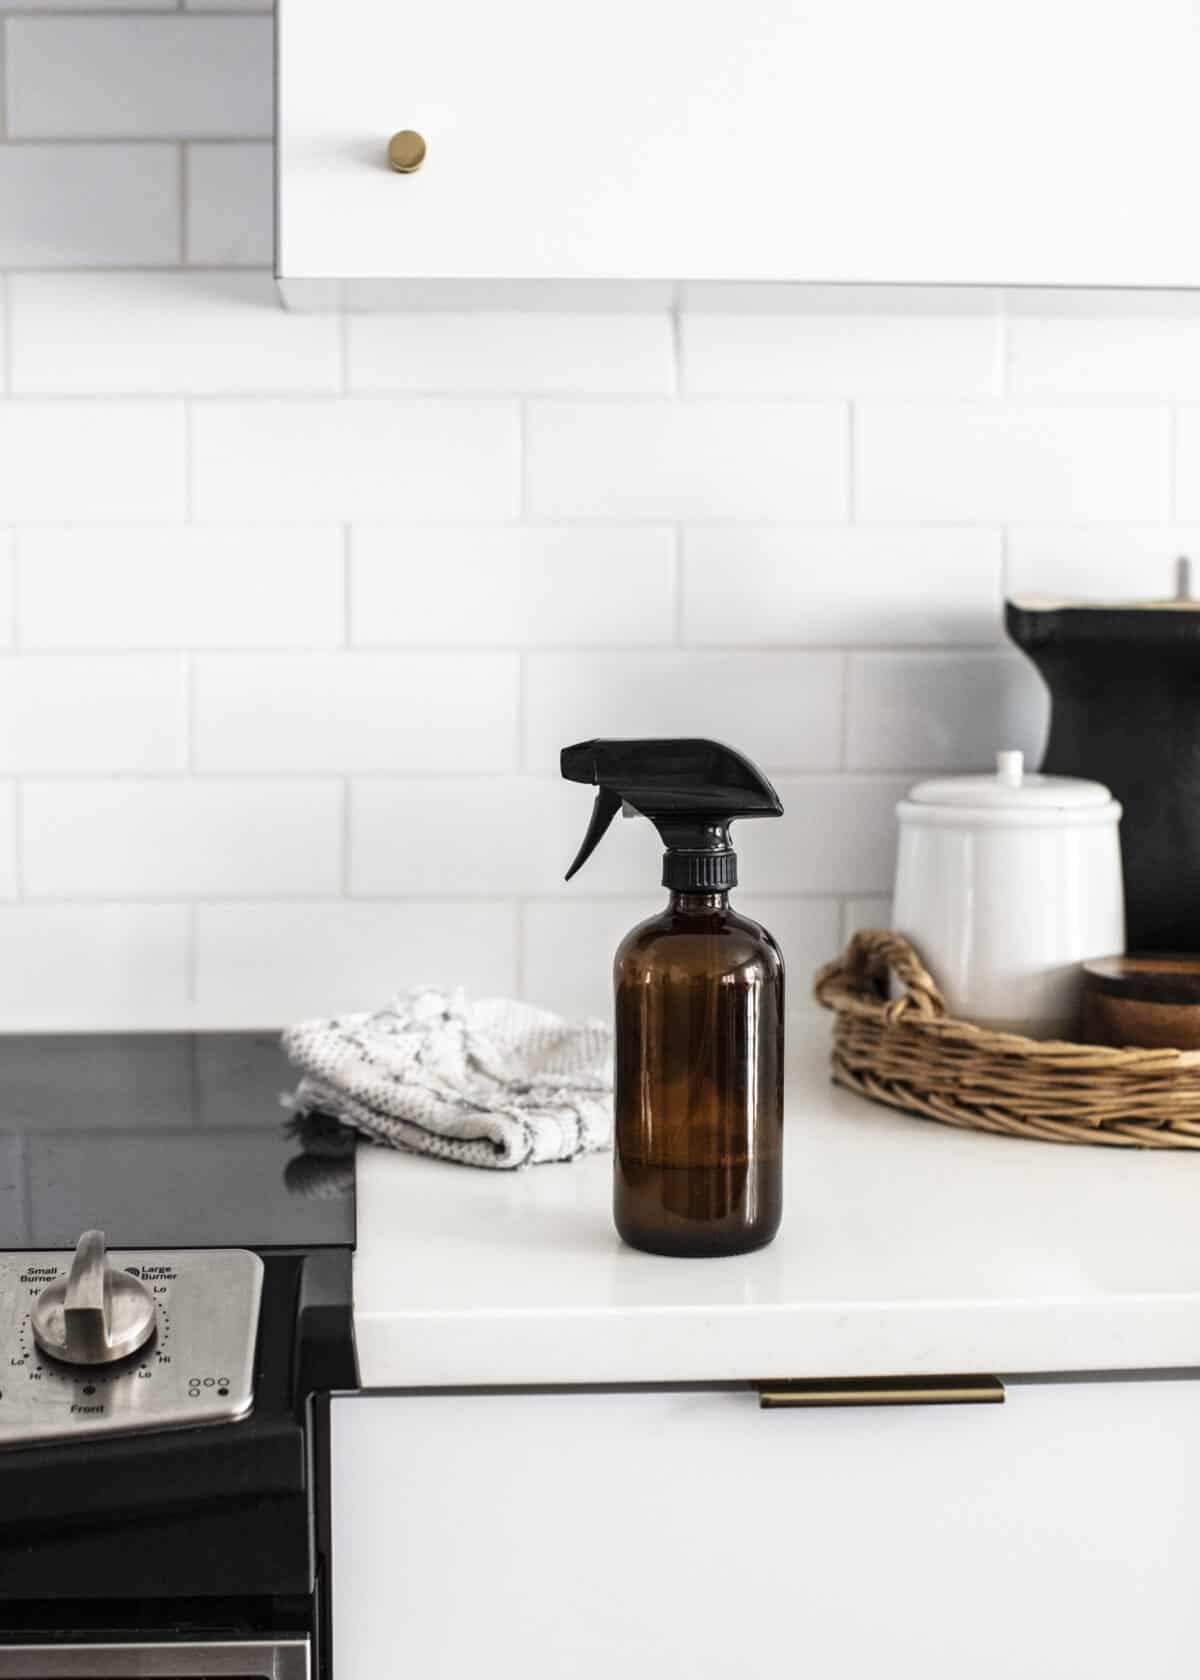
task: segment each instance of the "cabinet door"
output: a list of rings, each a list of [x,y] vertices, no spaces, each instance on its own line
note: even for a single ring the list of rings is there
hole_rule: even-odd
[[[821,281],[1200,285],[1200,219],[1190,212],[1197,141],[1193,112],[1200,48],[1197,0],[785,0],[609,0],[601,7],[542,0],[439,0],[434,6],[385,6],[377,0],[279,0],[280,275],[289,278],[436,280],[430,299],[453,302],[460,283]],[[389,135],[406,127],[424,134],[428,154],[419,173],[399,177],[385,163]],[[504,302],[504,286],[479,289],[479,301]]]
[[[775,1680],[789,1674],[848,1680],[884,1673],[899,1680],[1118,1680],[1193,1680],[1200,1623],[1195,1580],[1200,1540],[1200,1381],[1014,1386],[1005,1405],[763,1412],[751,1393],[716,1392],[354,1397],[333,1402],[333,1633],[336,1680],[462,1680],[485,1673],[503,1680]]]

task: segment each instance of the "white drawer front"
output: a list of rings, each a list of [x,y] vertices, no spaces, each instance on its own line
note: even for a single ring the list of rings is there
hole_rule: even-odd
[[[762,1412],[754,1394],[726,1392],[350,1397],[332,1405],[334,1642],[336,1680],[474,1680],[481,1674],[512,1680],[775,1680],[790,1673],[820,1680],[960,1680],[1162,1680],[1193,1675],[1200,1628],[1200,1380],[1010,1386],[1006,1405]]]

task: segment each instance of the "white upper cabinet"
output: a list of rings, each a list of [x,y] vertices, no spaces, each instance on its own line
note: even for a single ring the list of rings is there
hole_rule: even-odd
[[[674,0],[505,0],[441,0],[419,7],[372,0],[279,0],[279,272],[286,301],[299,306],[351,302],[467,306],[544,301],[583,307],[662,300],[687,283],[892,282],[1188,287],[1200,284],[1200,221],[1194,203],[1200,136],[1193,109],[1200,66],[1200,0]],[[423,166],[409,175],[388,168],[387,143],[396,130],[417,130],[427,144]]]

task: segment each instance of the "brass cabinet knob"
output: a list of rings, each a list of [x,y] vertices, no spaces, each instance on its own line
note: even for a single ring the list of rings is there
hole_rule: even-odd
[[[407,129],[398,132],[392,136],[388,146],[388,159],[391,169],[400,173],[413,173],[421,167],[426,155],[426,143],[424,138],[419,132]]]

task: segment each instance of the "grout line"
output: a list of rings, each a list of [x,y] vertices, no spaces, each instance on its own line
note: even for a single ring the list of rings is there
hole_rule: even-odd
[[[185,770],[24,769],[21,773],[38,784],[81,788],[110,785],[184,788],[227,783],[239,788],[253,784],[338,786],[348,775],[356,782],[422,786],[446,782],[487,784],[509,781],[529,782],[558,780],[553,762],[525,768],[515,767],[493,770],[468,769],[435,772],[422,769],[320,767],[312,769],[279,769],[262,766],[232,768],[210,765],[190,774]],[[762,767],[768,775],[788,778],[811,785],[832,783],[868,787],[873,784],[890,784],[905,777],[953,774],[945,763],[924,762],[845,770],[833,762],[816,767],[797,767],[764,759]]]
[[[670,312],[670,324],[672,347],[671,365],[672,377],[670,394],[678,399],[684,395],[683,346],[682,333],[682,311],[677,298]]]
[[[479,893],[444,891],[420,894],[375,892],[349,897],[330,891],[275,893],[266,888],[258,891],[199,892],[142,896],[126,890],[103,896],[80,893],[41,892],[19,901],[31,911],[45,907],[70,908],[82,911],[107,909],[232,907],[250,905],[277,909],[292,905],[340,907],[438,906],[467,907],[504,904],[529,908],[540,905],[567,906],[571,904],[625,904],[641,902],[655,888],[644,883],[641,888],[632,886],[616,892],[575,894],[565,890],[559,893],[527,894],[517,900],[505,892]],[[843,897],[857,899],[889,896],[889,887],[863,885],[849,889],[830,886],[799,890],[760,888],[743,885],[739,890],[752,896],[802,904],[825,904]]]
[[[409,659],[437,661],[529,655],[568,656],[582,663],[594,658],[670,656],[681,650],[673,640],[644,643],[448,644],[303,642],[288,644],[273,642],[181,642],[178,638],[159,641],[45,643],[24,641],[23,648],[31,657],[48,660],[84,657],[117,658],[185,651],[231,659],[250,658],[289,661],[343,654],[354,660],[368,656],[406,654]],[[998,631],[994,641],[978,643],[925,643],[853,644],[834,642],[807,644],[732,644],[689,642],[685,650],[698,656],[779,657],[809,661],[833,655],[943,657],[953,659],[1003,658],[1020,665],[1023,657]],[[25,527],[12,529],[18,538]],[[100,525],[91,528],[99,532],[108,528]],[[184,524],[170,529],[189,530]]]

